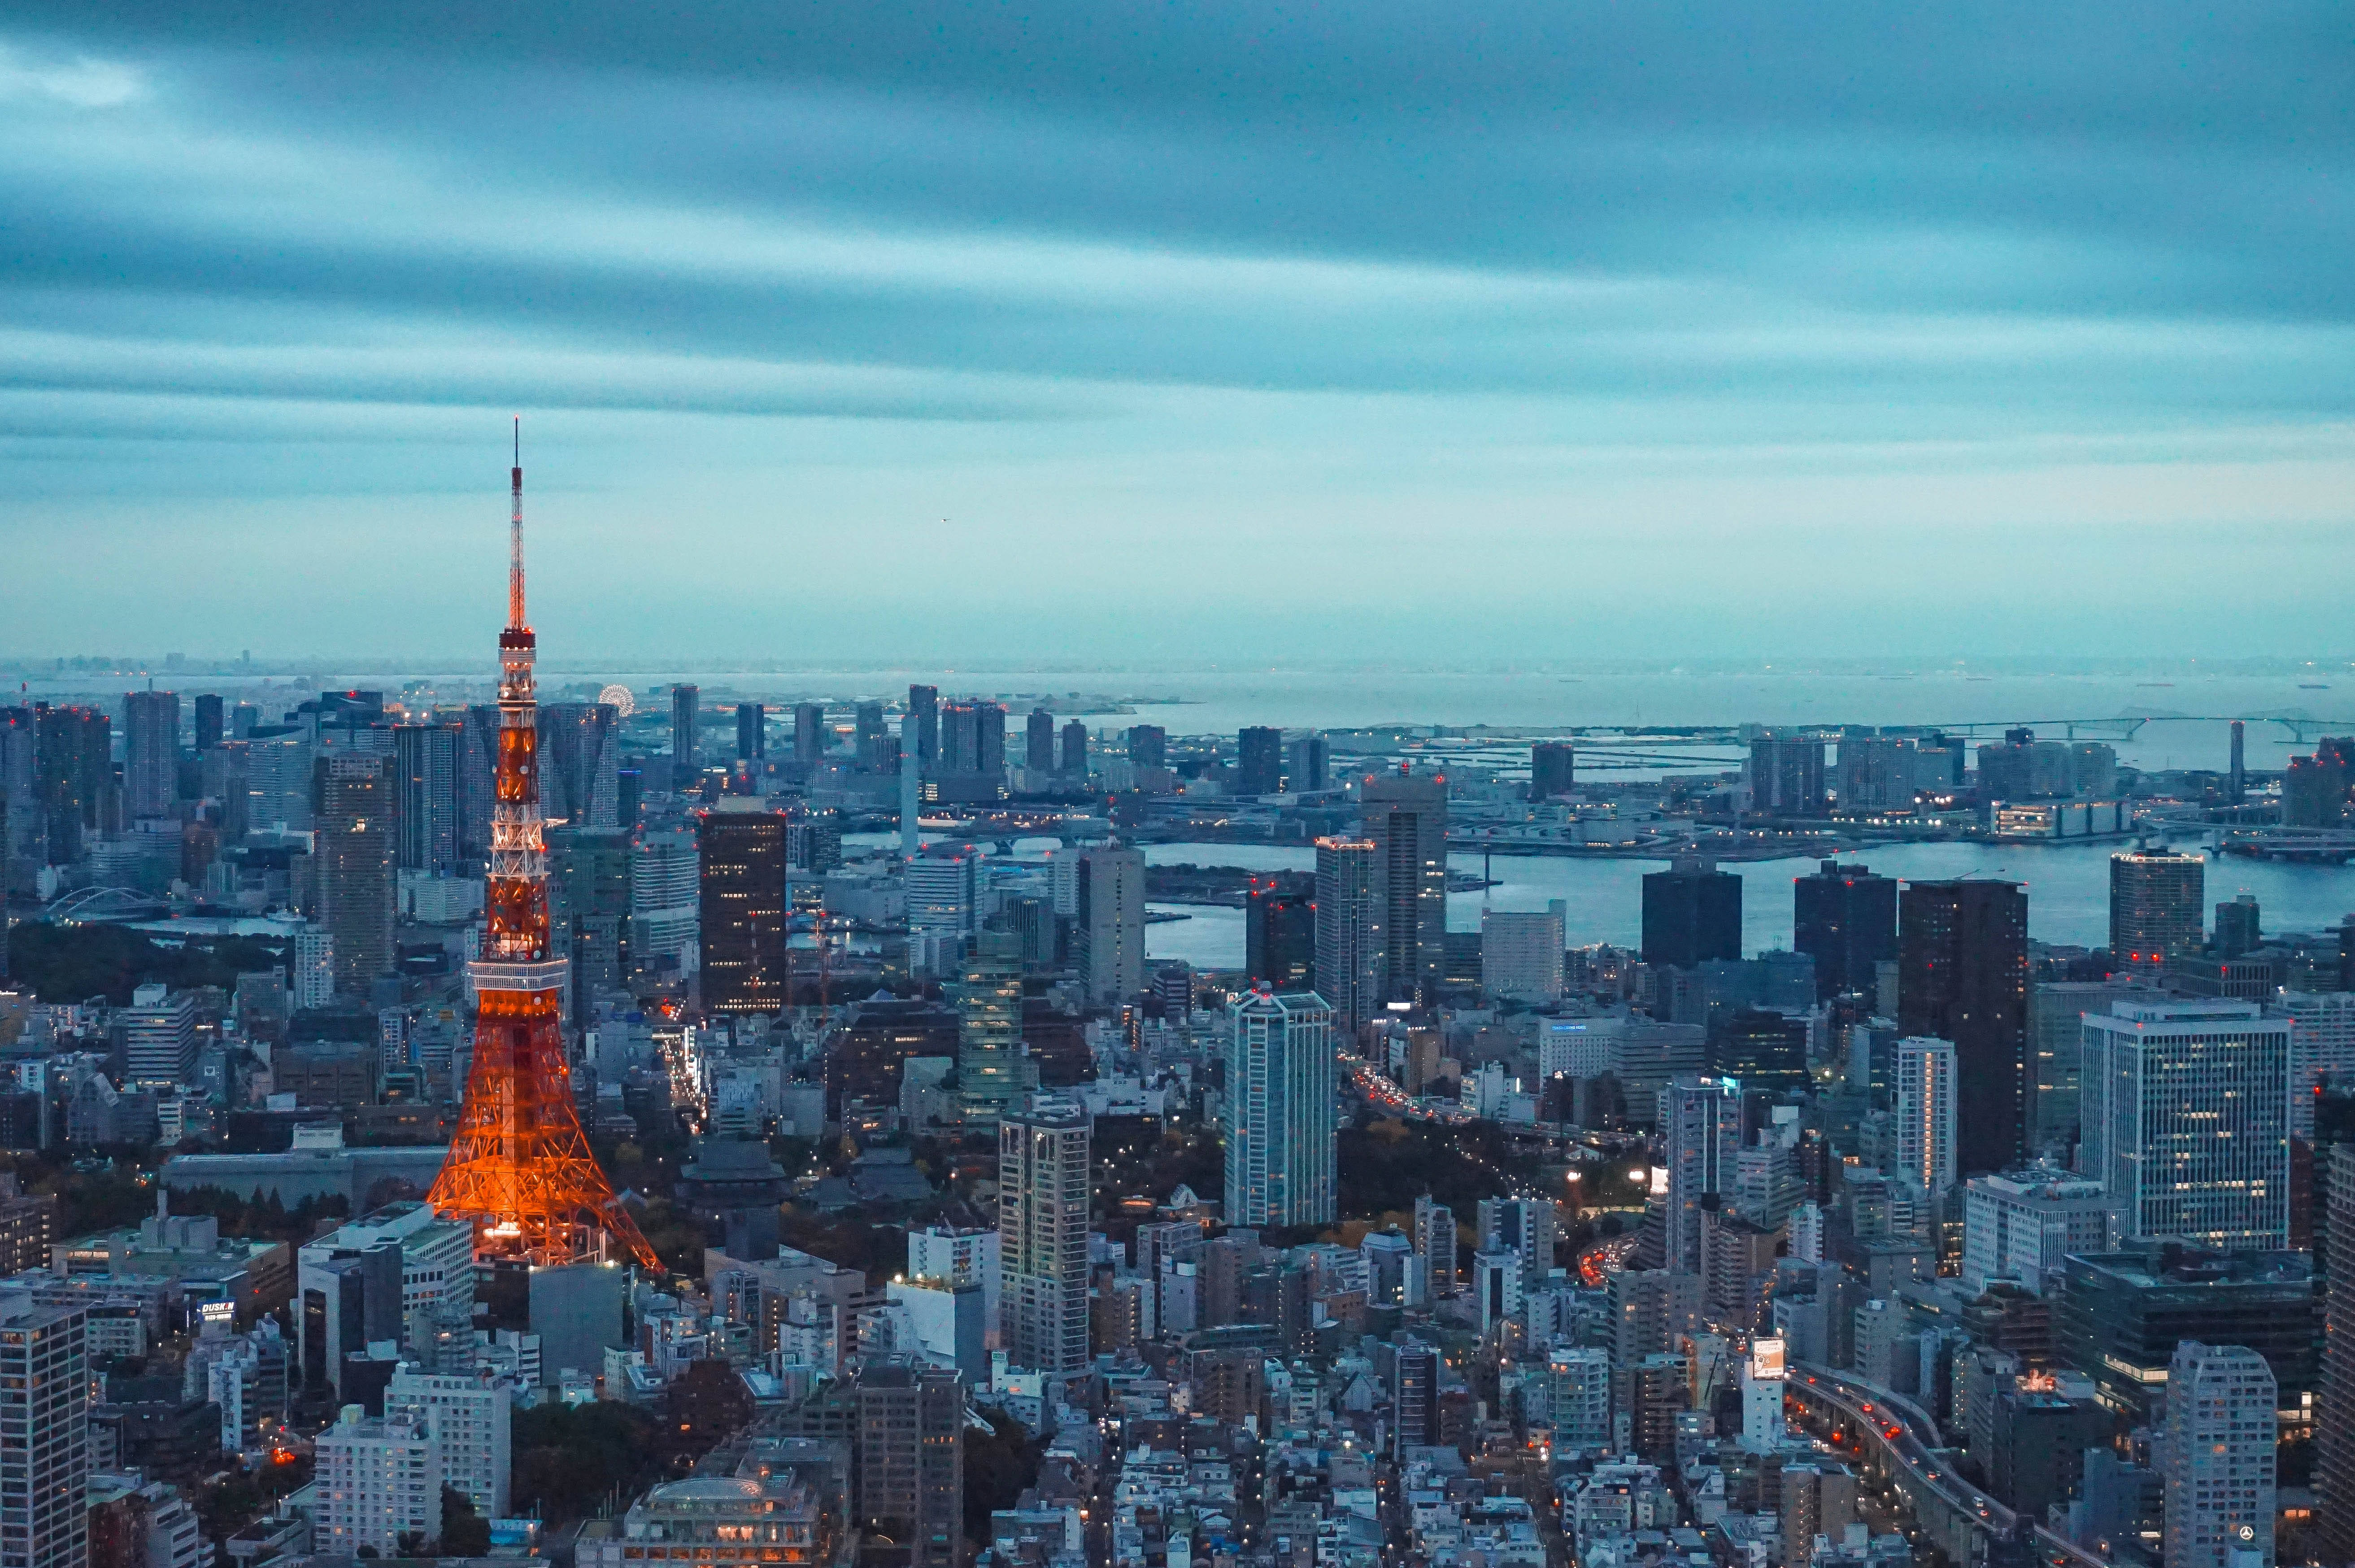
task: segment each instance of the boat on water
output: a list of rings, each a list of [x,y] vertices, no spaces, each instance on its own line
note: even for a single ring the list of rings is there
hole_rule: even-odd
[[[2327,690],[2331,688],[2328,683],[2299,683],[2298,689],[2308,690]]]

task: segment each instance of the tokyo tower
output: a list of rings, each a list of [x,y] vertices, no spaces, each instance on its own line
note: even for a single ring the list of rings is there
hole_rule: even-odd
[[[427,1200],[442,1216],[473,1221],[478,1253],[554,1266],[601,1257],[608,1236],[650,1269],[658,1263],[591,1152],[576,1111],[560,1022],[560,997],[569,963],[552,951],[537,761],[535,635],[526,622],[519,419],[516,431],[508,621],[500,636],[499,722],[486,895],[487,924],[481,957],[468,966],[480,1009],[459,1130]]]

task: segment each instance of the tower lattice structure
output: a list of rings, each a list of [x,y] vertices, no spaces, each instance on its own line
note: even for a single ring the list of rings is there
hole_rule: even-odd
[[[649,1268],[657,1261],[589,1148],[574,1102],[559,1011],[569,965],[552,947],[539,796],[535,680],[536,635],[526,622],[518,420],[513,495],[508,623],[500,636],[499,722],[483,951],[468,971],[479,1000],[473,1062],[457,1135],[427,1200],[442,1215],[473,1221],[478,1251],[547,1265],[600,1256],[607,1236]]]

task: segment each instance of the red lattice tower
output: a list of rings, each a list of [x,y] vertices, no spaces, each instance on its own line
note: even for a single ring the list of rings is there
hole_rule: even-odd
[[[552,950],[538,776],[534,634],[525,621],[519,419],[513,489],[508,624],[500,635],[499,725],[486,896],[487,924],[481,958],[468,966],[479,1005],[472,1066],[458,1132],[427,1200],[442,1215],[474,1221],[478,1252],[554,1265],[602,1255],[608,1236],[651,1269],[657,1261],[589,1148],[574,1102],[559,1014],[568,961]]]

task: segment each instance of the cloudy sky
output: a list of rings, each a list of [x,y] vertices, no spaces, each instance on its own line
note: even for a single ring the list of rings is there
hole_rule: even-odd
[[[1572,659],[1598,654],[2338,653],[2355,596],[2355,16],[2343,5],[1754,5],[1082,0],[274,5],[257,0],[19,0],[0,36],[0,654],[195,651],[444,655],[481,645],[499,615],[508,416],[525,416],[536,619],[550,652],[778,657]]]

